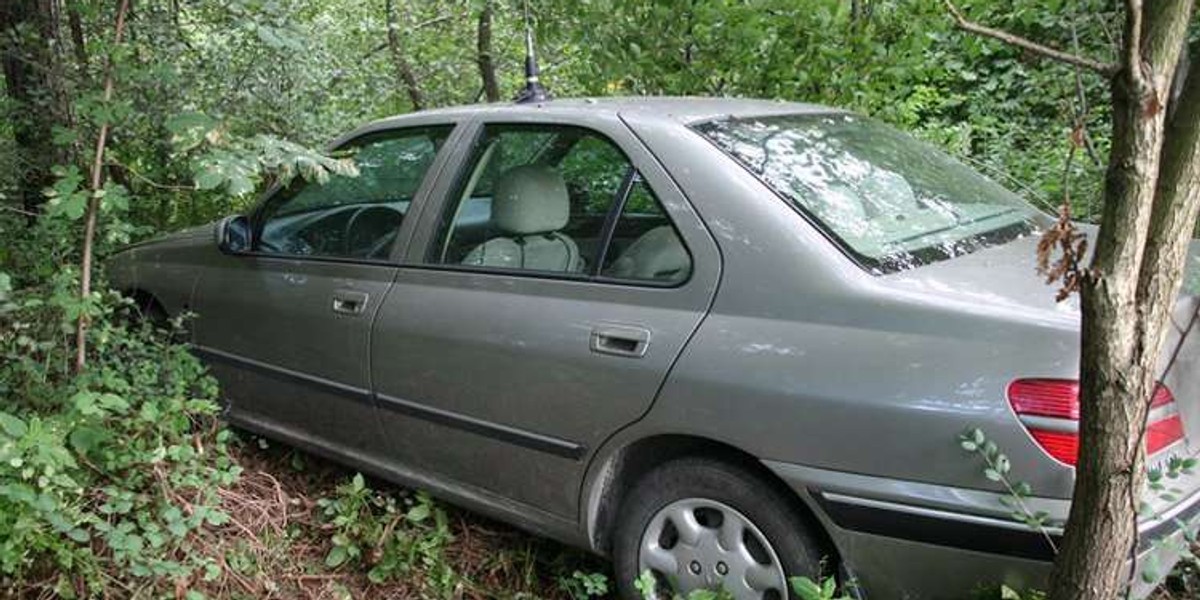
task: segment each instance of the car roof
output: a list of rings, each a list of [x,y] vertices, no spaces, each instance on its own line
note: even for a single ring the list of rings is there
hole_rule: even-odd
[[[648,96],[644,97],[604,97],[555,99],[537,103],[518,104],[514,103],[490,103],[431,109],[382,119],[369,124],[374,128],[401,125],[420,116],[423,122],[441,116],[457,119],[479,115],[526,115],[538,113],[593,115],[602,114],[667,118],[687,124],[723,117],[745,117],[784,114],[812,114],[845,112],[838,109],[812,104],[757,99],[729,98]]]

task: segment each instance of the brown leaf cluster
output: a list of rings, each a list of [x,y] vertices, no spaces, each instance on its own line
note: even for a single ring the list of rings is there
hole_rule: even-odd
[[[1079,231],[1071,217],[1069,205],[1064,203],[1060,208],[1058,221],[1041,235],[1037,248],[1037,265],[1038,273],[1044,276],[1047,284],[1061,283],[1055,301],[1061,302],[1080,290],[1086,273],[1081,266],[1088,248],[1088,242],[1085,234]]]

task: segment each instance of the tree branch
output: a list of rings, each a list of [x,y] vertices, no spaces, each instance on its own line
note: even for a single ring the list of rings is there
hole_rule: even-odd
[[[957,27],[968,32],[998,40],[1052,60],[1085,68],[1098,73],[1106,77],[1111,77],[1117,72],[1118,66],[1111,63],[1105,63],[1052,48],[1005,31],[992,28],[975,23],[967,19],[950,0],[944,0],[945,6],[954,19]]]
[[[481,77],[484,93],[488,102],[496,102],[500,100],[500,92],[493,57],[492,30],[492,14],[493,8],[490,0],[485,0],[483,7],[478,17],[477,30],[477,62]]]
[[[387,36],[388,44],[391,52],[398,81],[406,91],[414,110],[419,111],[425,108],[425,98],[413,69],[401,47],[398,28],[398,21],[393,0],[386,0],[385,9],[388,28]]]

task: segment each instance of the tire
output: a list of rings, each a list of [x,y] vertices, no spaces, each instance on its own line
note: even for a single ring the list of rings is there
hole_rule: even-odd
[[[643,600],[634,583],[641,574],[644,542],[649,560],[663,565],[667,554],[677,569],[671,574],[654,568],[660,598],[670,598],[672,593],[686,594],[689,589],[723,587],[737,598],[785,599],[791,597],[786,580],[800,575],[819,580],[823,553],[811,525],[795,510],[788,498],[773,486],[744,469],[726,462],[703,458],[684,458],[658,466],[637,482],[621,506],[614,539],[613,556],[617,587],[623,600]],[[769,575],[748,562],[737,558],[745,553],[732,552],[721,537],[726,518],[732,518],[731,537],[739,524],[745,532],[742,546]],[[695,520],[689,536],[699,542],[690,546],[673,522],[686,520],[690,514]],[[745,585],[744,581],[754,581],[756,586]],[[678,585],[667,583],[673,579]]]

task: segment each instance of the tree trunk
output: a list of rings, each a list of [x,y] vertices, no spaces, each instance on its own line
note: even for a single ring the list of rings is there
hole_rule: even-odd
[[[1192,10],[1192,1],[1159,2],[1144,10],[1139,0],[1129,0],[1126,10],[1125,55],[1113,82],[1113,142],[1106,179],[1103,216],[1092,262],[1082,287],[1080,451],[1070,516],[1049,589],[1053,600],[1106,600],[1118,597],[1131,578],[1129,560],[1137,545],[1137,509],[1145,482],[1144,430],[1162,345],[1181,280],[1190,223],[1194,223],[1197,202],[1196,161],[1196,81],[1192,83],[1168,129],[1165,116],[1173,75]]]
[[[492,30],[492,18],[493,8],[491,0],[485,0],[483,7],[478,17],[477,36],[477,61],[481,76],[485,97],[488,102],[498,102],[501,98],[493,57]]]
[[[26,213],[37,214],[45,200],[42,191],[53,182],[52,167],[69,161],[69,153],[55,145],[53,141],[55,127],[70,125],[69,103],[58,50],[58,0],[3,0],[0,4],[0,53],[2,57],[6,93],[14,107],[12,123],[14,138],[20,153],[21,165],[17,192]]]
[[[388,46],[390,50],[395,68],[398,82],[406,92],[415,111],[424,110],[426,102],[424,95],[411,65],[404,53],[400,42],[398,21],[393,0],[387,0],[385,7],[388,26]]]

